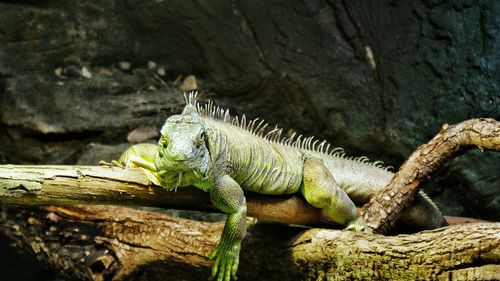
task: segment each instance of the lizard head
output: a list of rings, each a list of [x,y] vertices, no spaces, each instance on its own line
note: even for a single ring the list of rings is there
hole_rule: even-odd
[[[210,157],[205,133],[205,127],[204,122],[193,104],[187,104],[181,115],[174,115],[168,118],[161,130],[161,136],[158,145],[158,153],[154,162],[161,180],[162,186],[170,190],[176,188],[180,185],[184,175],[188,173],[198,178],[203,178],[207,174]]]

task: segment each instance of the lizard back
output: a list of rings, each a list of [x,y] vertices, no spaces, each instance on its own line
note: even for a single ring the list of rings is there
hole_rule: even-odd
[[[211,146],[217,151],[225,150],[217,156],[225,159],[219,159],[223,164],[231,176],[241,185],[244,190],[265,194],[288,194],[297,192],[302,182],[302,153],[295,149],[280,144],[258,136],[253,133],[238,126],[205,117],[206,127],[212,131],[212,142]],[[222,147],[215,148],[212,146],[226,146]]]

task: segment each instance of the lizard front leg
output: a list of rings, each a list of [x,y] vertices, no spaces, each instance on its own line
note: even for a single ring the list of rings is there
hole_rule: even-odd
[[[143,171],[150,181],[156,185],[163,186],[158,173],[157,169],[154,163],[154,160],[157,154],[157,145],[148,143],[140,143],[132,146],[122,153],[118,160],[114,160],[110,163],[103,161],[104,160],[99,161],[99,165],[108,166],[115,166],[123,168],[139,168]]]
[[[216,249],[209,258],[215,260],[212,269],[212,277],[217,277],[217,281],[229,281],[231,278],[236,279],[236,273],[239,262],[239,254],[241,246],[241,242],[246,234],[246,225],[245,221],[247,208],[243,191],[239,184],[228,175],[223,175],[216,178],[214,182],[214,186],[209,190],[211,200],[214,206],[228,215],[220,241]]]

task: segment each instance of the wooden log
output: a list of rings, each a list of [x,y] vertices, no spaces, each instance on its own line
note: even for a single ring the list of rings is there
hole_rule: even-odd
[[[143,206],[206,211],[217,211],[212,205],[207,194],[198,189],[190,187],[179,188],[177,192],[169,191],[152,185],[140,169],[125,169],[117,167],[97,166],[35,166],[13,165],[0,165],[0,203],[14,205],[44,205],[61,204],[65,205],[84,204],[106,204]],[[322,219],[320,210],[309,205],[300,196],[265,196],[247,193],[248,214],[261,220],[304,225],[326,225],[327,221]]]
[[[167,216],[163,214],[115,206],[83,206],[61,207],[48,206],[41,209],[27,209],[15,207],[0,207],[0,223],[4,234],[11,239],[13,245],[33,255],[64,278],[83,280],[166,280],[206,280],[210,274],[211,263],[208,259],[209,254],[214,250],[223,227],[223,222],[200,222]],[[293,227],[283,225],[255,224],[249,221],[249,232],[243,243],[239,273],[240,280],[344,280],[348,279],[383,280],[496,280],[500,272],[500,223],[480,223],[457,225],[410,235],[386,236],[327,229],[312,229]]]
[[[0,204],[37,206],[42,205],[106,204],[155,207],[220,212],[212,206],[207,194],[194,187],[180,188],[175,192],[167,191],[159,187],[152,185],[143,172],[139,169],[102,166],[36,166],[14,165],[0,165]],[[330,228],[340,228],[334,224],[323,217],[321,210],[310,206],[300,195],[278,196],[268,196],[251,193],[246,193],[248,210],[249,215],[263,221],[282,222],[280,223],[314,226],[326,226]],[[448,217],[449,222],[453,224],[480,221],[470,218],[460,218]]]

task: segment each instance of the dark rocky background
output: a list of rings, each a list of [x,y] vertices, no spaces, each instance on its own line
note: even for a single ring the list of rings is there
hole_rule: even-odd
[[[114,0],[110,1],[15,1],[0,3],[0,163],[96,164],[99,159],[112,159],[133,142],[156,141],[158,129],[167,116],[177,112],[183,101],[182,90],[194,87],[192,74],[203,98],[209,98],[239,114],[263,118],[282,127],[327,139],[336,146],[343,146],[350,156],[365,155],[397,168],[415,148],[433,137],[444,123],[455,123],[474,117],[500,118],[500,1],[441,1],[437,0],[405,1],[386,0],[276,1],[161,1]],[[446,214],[500,220],[500,155],[475,149],[449,163],[431,178],[426,189]],[[17,280],[39,279],[27,274],[20,279],[19,268],[5,266],[0,271]],[[2,248],[0,260],[22,259]]]

